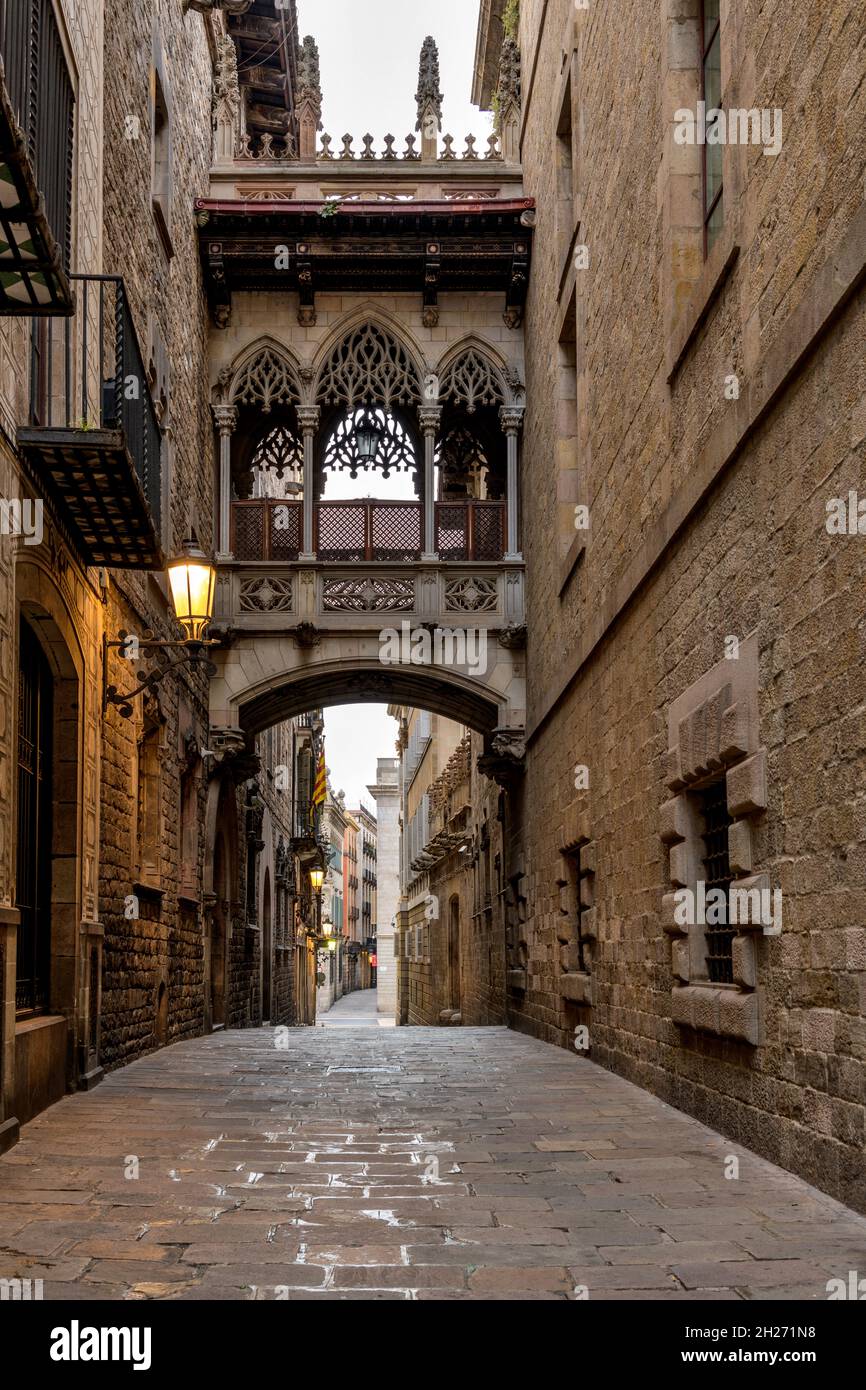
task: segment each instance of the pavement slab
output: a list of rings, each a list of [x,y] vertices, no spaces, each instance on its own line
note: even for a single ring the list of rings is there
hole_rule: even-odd
[[[111,1074],[94,1091],[67,1097],[23,1128],[20,1144],[0,1159],[0,1278],[42,1278],[46,1300],[516,1300],[825,1300],[828,1281],[866,1267],[866,1218],[590,1061],[502,1028],[379,1028],[369,1000],[355,1000],[318,1028],[283,1029],[230,1030],[171,1046]],[[728,1178],[730,1154],[739,1157],[739,1177]]]

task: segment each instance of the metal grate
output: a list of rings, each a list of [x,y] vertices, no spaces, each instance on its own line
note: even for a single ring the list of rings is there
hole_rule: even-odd
[[[316,506],[316,552],[319,559],[327,561],[361,561],[365,558],[366,520],[366,506],[362,504],[335,504]]]
[[[463,504],[442,504],[437,505],[436,551],[442,558],[464,561],[469,559],[468,517],[468,508]]]
[[[485,561],[501,559],[504,551],[504,527],[505,509],[503,504],[498,502],[473,504],[473,559]]]
[[[410,562],[419,558],[422,544],[421,525],[421,507],[416,504],[410,503],[403,505],[375,506],[371,510],[371,535],[373,555],[375,559],[399,562]]]
[[[722,889],[728,903],[730,885],[732,880],[728,851],[728,827],[733,823],[726,802],[726,783],[723,777],[704,790],[701,797],[701,810],[705,825],[703,839],[705,851],[702,861],[707,895],[713,889]],[[728,924],[726,913],[725,925],[708,927],[705,933],[707,970],[710,981],[714,983],[733,983],[732,943],[735,929]]]

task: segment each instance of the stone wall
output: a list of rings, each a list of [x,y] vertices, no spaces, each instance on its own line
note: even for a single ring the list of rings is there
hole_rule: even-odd
[[[522,5],[525,182],[539,217],[527,315],[527,408],[523,476],[528,608],[528,760],[520,850],[512,856],[514,936],[522,966],[509,975],[511,1025],[569,1048],[578,1023],[588,1024],[590,1056],[856,1207],[866,1206],[862,1153],[866,1124],[865,733],[859,693],[866,596],[863,536],[827,534],[827,504],[866,486],[864,386],[866,207],[863,202],[865,86],[861,10],[856,0],[829,0],[804,21],[798,10],[723,4],[723,106],[782,108],[785,122],[782,153],[731,145],[724,149],[725,229],[705,264],[700,250],[697,151],[672,142],[673,111],[696,100],[695,6],[686,0],[621,5],[615,24],[603,5],[576,12],[567,0]],[[732,872],[762,874],[784,901],[781,935],[745,930],[754,977],[737,954],[733,989],[754,996],[754,1025],[737,1033],[707,979],[693,936],[671,922],[671,895],[696,873],[674,849],[689,842],[670,820],[669,801],[743,763],[752,749],[762,749],[767,776],[730,835]],[[702,723],[692,780],[684,775],[670,712],[727,659],[733,668],[751,634],[756,653],[755,724],[730,738],[727,763],[718,750],[737,715]],[[592,868],[580,906],[592,981],[576,983],[562,944],[564,851],[578,848]],[[559,113],[574,132],[570,155],[554,132]],[[588,529],[574,530],[574,508],[589,507]],[[571,166],[573,198],[563,196],[563,160]],[[588,268],[575,268],[574,251],[588,247]]]
[[[505,889],[500,790],[494,781],[478,771],[477,760],[483,751],[483,738],[458,729],[459,740],[431,746],[438,754],[439,775],[424,779],[426,757],[415,776],[422,779],[418,793],[427,793],[431,804],[429,837],[425,852],[437,861],[428,870],[415,873],[409,868],[399,938],[401,977],[401,1015],[407,1024],[430,1026],[441,1024],[470,1026],[501,1025],[505,1018]]]
[[[88,1033],[90,1010],[90,951],[98,952],[96,847],[98,834],[99,718],[101,691],[102,608],[95,572],[84,569],[69,545],[64,520],[45,493],[41,480],[26,470],[15,448],[16,429],[27,424],[30,398],[30,347],[32,319],[0,317],[0,499],[43,506],[41,540],[0,533],[0,1151],[17,1139],[18,1120],[55,1095],[80,1084],[94,1062],[96,1042]],[[66,1021],[65,1031],[45,1025],[60,1037],[60,1046],[33,1051],[42,1059],[30,1069],[31,1095],[16,1095],[16,1073],[23,1075],[23,1054],[16,1059],[17,912],[16,904],[17,804],[17,690],[19,621],[22,611],[37,624],[56,671],[63,674],[63,692],[55,705],[71,718],[63,726],[63,778],[54,809],[54,847],[66,860],[52,892],[51,982],[48,1009]],[[103,14],[101,0],[61,1],[58,12],[66,55],[76,84],[77,105],[72,253],[75,270],[97,274],[101,267],[102,163],[101,99]]]
[[[206,550],[212,545],[212,436],[206,391],[206,312],[200,277],[192,202],[206,190],[211,156],[211,60],[207,25],[200,16],[152,3],[110,8],[105,28],[104,270],[124,277],[136,330],[166,433],[163,457],[163,541],[167,554],[176,553],[193,527]],[[197,1034],[203,1026],[204,957],[200,903],[206,777],[200,754],[207,745],[206,684],[198,673],[183,670],[165,680],[151,709],[137,708],[131,721],[109,710],[103,728],[101,897],[105,940],[103,996],[103,1057],[109,1067],[124,1063],[162,1043]],[[113,574],[109,580],[105,618],[108,634],[149,629],[166,638],[176,636],[163,582],[156,576]],[[158,859],[143,875],[139,858],[142,739],[151,724],[158,726]],[[164,100],[170,129],[168,238],[162,234],[152,204],[152,128],[157,90]],[[133,664],[111,653],[108,676],[121,690],[135,683]],[[182,848],[182,775],[194,781],[186,814],[195,820],[195,831]],[[124,905],[132,896],[141,906],[128,917]]]

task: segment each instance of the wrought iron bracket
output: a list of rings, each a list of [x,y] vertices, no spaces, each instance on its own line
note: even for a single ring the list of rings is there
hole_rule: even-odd
[[[122,718],[131,718],[133,714],[133,700],[138,696],[155,689],[170,672],[184,665],[195,667],[200,666],[209,677],[217,676],[217,669],[207,656],[207,648],[221,644],[215,639],[207,639],[200,641],[171,641],[157,640],[149,630],[136,639],[138,652],[145,655],[153,653],[176,652],[174,659],[149,671],[140,670],[135,673],[140,683],[131,691],[121,691],[107,680],[109,649],[124,649],[133,635],[123,631],[115,642],[103,636],[103,715],[110,706],[116,706]]]

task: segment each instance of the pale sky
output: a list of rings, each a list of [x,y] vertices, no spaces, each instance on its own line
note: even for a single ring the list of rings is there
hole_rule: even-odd
[[[395,148],[402,152],[407,133],[415,133],[418,66],[422,42],[429,33],[438,43],[443,104],[443,133],[453,134],[456,150],[462,150],[467,132],[476,135],[478,151],[484,153],[493,118],[472,105],[470,98],[479,0],[439,0],[433,5],[420,0],[298,0],[299,37],[312,34],[319,47],[323,105],[323,130],[332,136],[332,149],[339,150],[343,134],[351,133],[357,151],[366,132],[374,136],[375,148],[381,150],[385,133],[396,136]],[[350,808],[362,800],[376,809],[365,787],[375,780],[377,757],[395,757],[396,723],[381,705],[335,706],[325,710],[326,757],[334,791],[344,790]],[[346,474],[328,479],[327,498],[345,496],[411,497],[413,493],[408,475],[351,480]]]
[[[394,758],[398,728],[397,722],[387,714],[385,705],[364,704],[331,707],[324,710],[326,760],[334,792],[345,791],[347,808],[357,807],[362,801],[375,813],[375,802],[366,789],[368,784],[375,782],[377,758],[382,757]]]
[[[439,0],[434,4],[419,0],[298,0],[299,37],[311,34],[319,45],[324,129],[332,138],[332,149],[339,150],[344,133],[353,134],[355,150],[361,149],[361,136],[373,134],[376,149],[382,149],[382,137],[387,133],[396,136],[395,149],[403,151],[406,134],[415,133],[418,62],[424,38],[430,34],[439,45],[440,87],[443,94],[443,132],[454,135],[456,149],[462,150],[467,132],[477,136],[477,147],[483,154],[493,118],[472,105],[470,100],[479,0]]]

